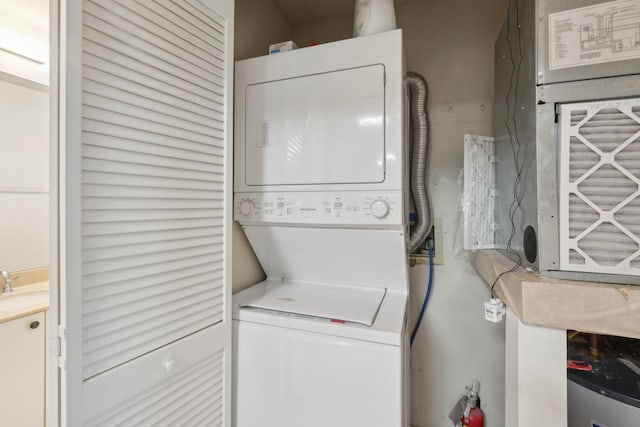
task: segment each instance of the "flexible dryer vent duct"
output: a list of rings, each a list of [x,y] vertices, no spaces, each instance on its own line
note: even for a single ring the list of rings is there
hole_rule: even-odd
[[[409,241],[409,253],[414,252],[430,233],[432,226],[432,208],[427,186],[427,171],[429,160],[429,137],[427,106],[427,85],[425,80],[419,73],[408,72],[405,81],[409,93],[412,124],[413,148],[411,167],[411,190],[415,205],[417,218],[417,223],[411,233]]]

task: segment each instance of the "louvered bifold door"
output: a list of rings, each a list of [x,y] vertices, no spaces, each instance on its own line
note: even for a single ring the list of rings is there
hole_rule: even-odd
[[[228,426],[230,343],[229,228],[231,116],[233,5],[231,0],[86,0],[67,2],[63,40],[64,121],[62,214],[66,307],[63,327],[66,331],[66,399],[62,409],[68,425],[113,426]]]
[[[560,130],[559,134],[560,152],[560,269],[568,271],[633,275],[640,275],[640,99],[616,100],[562,105],[560,111]]]

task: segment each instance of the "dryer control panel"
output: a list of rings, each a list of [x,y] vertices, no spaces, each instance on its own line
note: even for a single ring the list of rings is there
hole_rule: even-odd
[[[306,192],[250,193],[236,193],[234,204],[234,219],[241,223],[281,223],[304,224],[347,225],[402,225],[403,204],[401,191],[346,192],[320,192],[316,193]]]

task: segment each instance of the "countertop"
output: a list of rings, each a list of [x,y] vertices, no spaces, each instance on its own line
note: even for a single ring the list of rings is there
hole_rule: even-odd
[[[49,309],[49,282],[45,281],[28,285],[19,286],[14,288],[13,292],[0,294],[0,323],[28,315],[45,310]]]
[[[554,279],[530,272],[521,267],[517,271],[502,276],[494,288],[495,294],[526,324],[593,333],[640,338],[640,285],[611,284]],[[490,285],[501,272],[509,269],[513,266],[513,262],[495,250],[482,250],[473,252],[471,259],[472,264],[481,277]]]

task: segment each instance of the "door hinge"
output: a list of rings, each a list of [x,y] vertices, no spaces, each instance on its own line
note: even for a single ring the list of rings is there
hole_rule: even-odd
[[[55,349],[59,368],[66,369],[66,328],[61,325],[58,325],[57,330],[57,335],[55,338],[56,343],[55,344]]]

